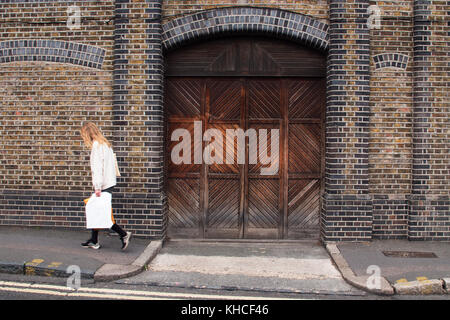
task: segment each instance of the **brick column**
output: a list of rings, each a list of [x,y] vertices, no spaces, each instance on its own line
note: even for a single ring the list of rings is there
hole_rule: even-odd
[[[165,237],[166,221],[166,197],[163,191],[164,139],[163,100],[163,67],[161,37],[162,32],[161,21],[161,0],[115,0],[114,63],[114,110],[113,121],[115,137],[114,146],[122,172],[118,182],[119,191],[115,198],[116,220],[126,228],[132,230],[138,235],[154,238],[161,238]]]
[[[442,30],[448,27],[446,20],[448,16],[444,4],[440,10],[438,5],[431,5],[435,1],[417,0],[414,3],[414,94],[413,121],[413,152],[412,193],[410,201],[410,207],[408,235],[409,240],[450,240],[449,162],[449,153],[448,142],[450,138],[448,132],[448,92],[447,83],[438,79],[448,80],[443,74],[445,61],[448,61],[448,43],[443,42]],[[449,37],[447,32],[447,42]],[[437,1],[443,3],[446,1]]]
[[[369,119],[370,111],[369,102],[370,90],[369,86],[370,50],[369,30],[367,26],[367,8],[369,4],[369,0],[354,0],[348,1],[330,0],[330,9],[328,74],[327,79],[326,143],[325,193],[322,201],[323,205],[321,222],[322,226],[322,240],[326,241],[353,240],[370,240],[372,236],[372,203],[369,193],[368,160],[369,140]]]

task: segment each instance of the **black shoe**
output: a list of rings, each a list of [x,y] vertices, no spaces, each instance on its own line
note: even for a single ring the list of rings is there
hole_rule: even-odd
[[[81,245],[82,247],[95,249],[96,250],[100,248],[100,246],[98,242],[96,243],[94,243],[92,239],[87,240],[84,244],[83,242]]]
[[[124,250],[128,247],[132,234],[131,232],[127,232],[127,234],[125,236],[121,238],[122,244],[122,250]]]

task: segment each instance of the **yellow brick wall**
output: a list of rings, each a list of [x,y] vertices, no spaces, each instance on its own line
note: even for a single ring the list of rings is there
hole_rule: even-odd
[[[302,1],[292,0],[283,0],[281,1],[269,0],[190,0],[163,0],[163,18],[164,22],[177,18],[181,16],[201,11],[220,7],[241,6],[266,7],[273,8],[277,8],[312,16],[324,22],[328,21],[328,4],[326,0],[306,0]]]

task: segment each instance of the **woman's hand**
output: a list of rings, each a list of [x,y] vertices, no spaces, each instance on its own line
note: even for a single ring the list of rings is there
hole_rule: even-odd
[[[98,197],[102,196],[101,195],[101,190],[95,190],[95,195]]]

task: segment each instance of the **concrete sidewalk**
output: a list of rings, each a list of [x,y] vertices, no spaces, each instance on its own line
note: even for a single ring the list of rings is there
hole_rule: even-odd
[[[385,294],[406,294],[410,295],[441,294],[449,293],[450,289],[450,243],[444,242],[394,240],[376,240],[369,242],[359,242],[327,244],[327,249],[346,280],[355,286],[370,292]],[[379,273],[382,288],[374,288],[374,278],[368,278]]]
[[[367,292],[386,295],[401,294],[447,294],[450,290],[450,243],[440,242],[414,242],[399,240],[383,240],[360,243],[327,243],[325,247],[317,241],[253,241],[167,241],[163,246],[162,242],[133,238],[127,250],[122,252],[119,237],[106,231],[100,232],[99,240],[102,247],[98,250],[84,248],[79,245],[90,237],[89,231],[77,231],[16,227],[0,227],[0,272],[45,276],[68,277],[68,266],[80,267],[82,279],[97,281],[116,281],[123,284],[137,284],[153,286],[197,288],[333,295],[366,296]]]
[[[117,281],[122,284],[136,284],[154,286],[189,288],[199,288],[223,290],[233,290],[312,294],[334,295],[365,296],[365,292],[354,288],[345,282],[331,260],[323,246],[317,242],[238,242],[182,241],[166,242],[156,258],[149,264],[148,269],[137,276]]]
[[[366,296],[365,292],[354,288],[344,281],[322,245],[318,242],[241,242],[169,241],[162,246],[162,242],[133,238],[126,251],[120,251],[121,243],[118,237],[106,231],[100,232],[99,239],[101,246],[99,250],[84,248],[79,245],[90,237],[90,232],[18,227],[0,227],[0,272],[69,278],[68,267],[74,265],[80,267],[82,279],[86,281],[115,281],[125,284],[138,284],[169,287],[198,288],[315,294]]]
[[[134,275],[142,271],[148,261],[156,255],[161,246],[161,242],[132,238],[129,246],[126,251],[122,251],[120,239],[106,231],[101,231],[99,235],[100,249],[96,250],[81,247],[81,243],[90,237],[90,231],[79,231],[57,230],[38,228],[12,227],[0,227],[0,272],[46,276],[69,277],[67,271],[69,266],[79,266],[82,279],[92,279],[96,281],[106,281]]]

